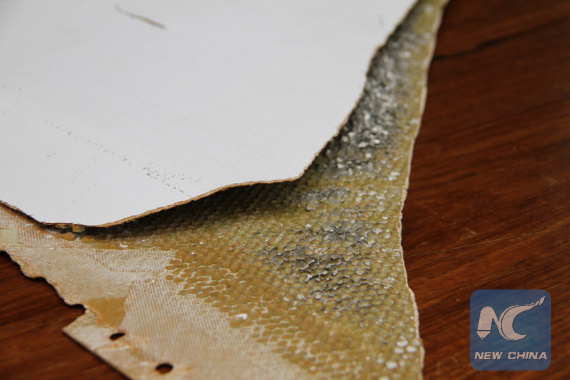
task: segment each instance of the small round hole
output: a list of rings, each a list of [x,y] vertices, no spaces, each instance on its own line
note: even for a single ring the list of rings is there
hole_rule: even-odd
[[[168,363],[162,363],[158,365],[155,368],[159,373],[164,374],[168,373],[173,370],[173,365],[172,365]]]
[[[114,341],[119,339],[123,337],[124,335],[125,337],[125,333],[121,332],[117,332],[119,333],[115,333],[111,335],[110,335],[109,339]]]

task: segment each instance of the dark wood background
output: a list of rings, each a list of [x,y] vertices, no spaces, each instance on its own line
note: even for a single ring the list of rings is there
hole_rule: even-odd
[[[430,73],[427,106],[414,154],[409,192],[404,211],[403,242],[410,286],[415,293],[420,313],[421,334],[426,350],[424,375],[428,379],[448,378],[452,379],[475,378],[570,379],[570,330],[568,301],[570,297],[570,146],[570,1],[560,0],[452,0],[446,11]],[[84,312],[81,307],[67,307],[45,281],[26,279],[6,254],[0,254],[0,378],[69,379],[123,379],[120,375],[64,335],[60,330]],[[471,367],[469,359],[469,300],[473,291],[485,288],[545,289],[552,296],[552,365],[544,372],[477,372]]]

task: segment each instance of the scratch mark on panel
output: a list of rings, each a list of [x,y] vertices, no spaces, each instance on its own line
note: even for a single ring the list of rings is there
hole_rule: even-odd
[[[117,5],[116,4],[116,9],[119,13],[134,19],[142,21],[147,23],[153,26],[157,27],[161,29],[166,29],[165,25],[162,24],[151,19],[147,17],[135,14],[124,10]]]

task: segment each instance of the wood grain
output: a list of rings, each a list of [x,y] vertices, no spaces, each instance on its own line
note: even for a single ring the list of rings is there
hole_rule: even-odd
[[[410,284],[415,293],[420,311],[421,334],[426,348],[425,379],[533,378],[570,379],[570,368],[565,361],[570,352],[570,329],[564,319],[569,313],[570,287],[567,272],[570,268],[570,154],[570,1],[495,0],[491,1],[452,0],[445,14],[429,79],[427,107],[414,155],[409,194],[404,208],[403,243]],[[4,379],[102,379],[123,379],[120,375],[64,335],[60,330],[83,313],[81,307],[67,307],[45,281],[27,279],[5,253],[0,258],[0,377]],[[473,291],[484,288],[514,288],[545,289],[552,297],[552,365],[546,372],[476,372],[469,363],[469,300]]]
[[[564,320],[568,314],[570,251],[570,3],[562,1],[464,1],[451,1],[446,10],[430,75],[426,111],[414,154],[409,193],[405,204],[403,224],[403,244],[410,285],[415,292],[420,314],[420,332],[426,348],[425,379],[495,378],[548,379],[570,378],[570,368],[565,361],[570,351],[570,330]],[[544,289],[552,296],[552,365],[544,372],[478,372],[471,367],[469,356],[469,301],[473,291],[484,289]]]

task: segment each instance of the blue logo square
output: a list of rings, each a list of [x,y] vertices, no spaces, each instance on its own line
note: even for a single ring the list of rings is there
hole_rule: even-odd
[[[551,361],[551,298],[547,291],[541,290],[528,290],[518,289],[512,290],[484,289],[473,292],[470,302],[470,360],[473,368],[480,371],[497,370],[531,370],[538,371],[547,369]]]

